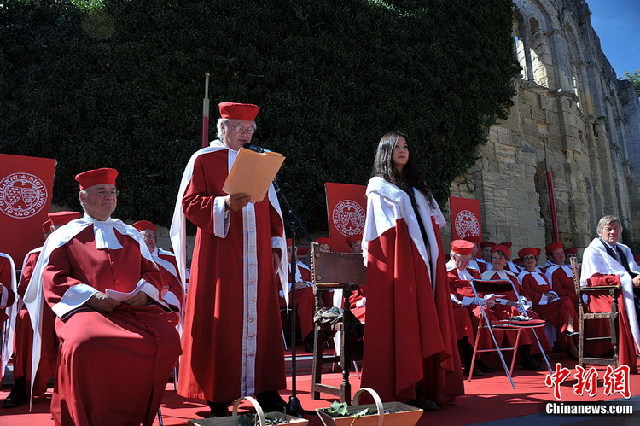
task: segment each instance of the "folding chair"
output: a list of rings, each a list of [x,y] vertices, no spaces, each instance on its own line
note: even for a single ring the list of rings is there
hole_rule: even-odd
[[[619,317],[618,304],[617,300],[621,290],[620,285],[607,285],[588,287],[580,287],[580,268],[576,259],[571,257],[571,265],[574,276],[574,283],[578,300],[579,309],[578,309],[580,329],[578,352],[578,364],[584,367],[585,364],[606,365],[613,365],[617,368],[619,365],[619,356],[618,349],[617,332],[619,325]],[[613,358],[594,357],[584,358],[584,349],[585,341],[603,341],[608,340],[613,344]],[[608,312],[588,312],[589,308],[583,296],[596,296],[608,294],[612,298],[611,310]],[[609,335],[604,336],[588,337],[585,336],[585,322],[589,320],[603,320],[607,320],[609,327]]]
[[[351,403],[351,386],[349,382],[349,374],[350,366],[356,358],[355,353],[354,331],[352,325],[357,320],[350,311],[348,299],[353,289],[366,283],[366,270],[361,254],[347,253],[320,253],[318,244],[314,242],[311,246],[311,268],[313,288],[316,296],[316,313],[322,308],[322,292],[331,289],[343,289],[344,309],[342,315],[342,320],[332,325],[322,325],[316,321],[314,325],[314,344],[312,370],[311,397],[315,400],[320,398],[320,393],[326,393],[340,397],[341,402]],[[321,331],[340,332],[339,355],[324,357],[319,336]],[[323,365],[338,362],[342,372],[342,382],[339,388],[321,383]]]
[[[515,385],[512,378],[516,357],[516,353],[519,346],[521,334],[528,329],[531,329],[536,339],[538,347],[543,355],[545,361],[550,372],[552,371],[548,358],[541,344],[535,329],[543,330],[545,325],[545,321],[540,319],[531,319],[523,321],[505,320],[490,320],[486,312],[487,306],[480,303],[481,298],[478,293],[489,294],[496,294],[513,292],[516,296],[518,302],[510,302],[518,307],[523,317],[528,318],[526,312],[526,308],[511,281],[503,280],[472,280],[471,285],[476,299],[476,303],[480,308],[481,316],[476,334],[472,359],[468,377],[468,381],[472,380],[473,373],[478,353],[497,352],[501,361],[504,370],[510,382],[511,386],[515,389]],[[513,346],[500,347],[493,331],[516,332],[516,339]],[[480,349],[478,348],[483,328],[488,330],[495,347]],[[508,368],[502,351],[513,351],[510,367]]]

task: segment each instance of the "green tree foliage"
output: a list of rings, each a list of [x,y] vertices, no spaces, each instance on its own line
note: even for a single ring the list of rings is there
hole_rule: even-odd
[[[635,90],[638,96],[640,96],[640,70],[636,70],[638,71],[632,72],[625,71],[625,78],[633,83],[634,90]]]
[[[512,77],[518,72],[511,38],[512,6],[510,0],[433,0],[411,1],[351,0],[263,0],[244,2],[233,0],[91,0],[18,0],[0,4],[0,152],[56,158],[58,163],[53,202],[78,208],[74,174],[95,167],[115,167],[121,171],[118,217],[134,219],[145,218],[168,226],[182,171],[191,153],[199,148],[200,120],[205,72],[211,72],[212,123],[210,134],[215,134],[216,102],[227,100],[256,103],[262,107],[255,142],[284,154],[287,158],[278,180],[311,231],[327,229],[323,182],[367,184],[379,136],[396,127],[407,131],[412,148],[439,200],[447,198],[450,181],[473,165],[475,147],[484,142],[488,126],[506,115],[513,92]]]

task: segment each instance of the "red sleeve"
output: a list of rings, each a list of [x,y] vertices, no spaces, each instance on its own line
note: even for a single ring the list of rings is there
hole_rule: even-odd
[[[67,290],[71,287],[78,284],[82,284],[81,281],[71,276],[72,267],[69,261],[68,248],[64,245],[53,250],[50,255],[48,264],[44,268],[42,281],[45,300],[52,306],[59,302]]]
[[[7,307],[13,304],[15,300],[15,295],[11,283],[11,266],[10,261],[6,257],[0,256],[0,283],[3,287],[7,289],[8,294]]]
[[[36,253],[31,253],[25,263],[24,269],[21,272],[20,280],[17,288],[17,292],[20,297],[24,297],[27,287],[29,283],[40,252],[34,252]]]
[[[203,156],[199,156],[195,161],[193,174],[191,180],[183,198],[182,204],[184,214],[192,223],[206,232],[213,235],[213,210],[215,197],[225,195],[221,190],[216,191],[215,188],[208,187],[207,183],[207,174],[204,168],[201,160]]]

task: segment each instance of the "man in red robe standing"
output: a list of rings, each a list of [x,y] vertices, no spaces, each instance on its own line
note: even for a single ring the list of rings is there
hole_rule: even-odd
[[[162,398],[167,380],[180,353],[179,337],[175,327],[175,315],[171,314],[160,296],[161,284],[158,269],[140,235],[134,228],[110,217],[117,205],[118,191],[114,183],[119,172],[109,167],[77,174],[76,179],[80,185],[79,199],[84,211],[84,217],[59,228],[49,236],[38,259],[25,299],[34,327],[32,369],[35,376],[40,353],[40,324],[43,309],[38,296],[43,292],[46,301],[56,315],[55,331],[60,343],[60,364],[57,375],[57,383],[51,403],[51,411],[56,425],[75,425],[152,424]]]
[[[17,313],[15,321],[14,368],[14,387],[3,403],[3,408],[13,408],[22,405],[28,401],[27,385],[31,382],[31,352],[33,337],[31,321],[28,311],[22,302],[42,247],[36,247],[25,256],[17,289],[19,300],[16,307]],[[41,329],[42,343],[41,356],[38,368],[38,374],[34,381],[32,388],[32,395],[39,396],[45,393],[49,379],[54,375],[57,364],[59,342],[55,334],[55,315],[48,305],[43,305],[42,330]],[[43,225],[43,236],[45,240],[54,230],[70,221],[81,217],[80,213],[71,211],[49,212],[48,219]]]
[[[281,211],[273,185],[263,200],[252,203],[248,194],[226,194],[223,190],[224,183],[240,149],[252,140],[259,106],[222,101],[219,105],[218,139],[192,156],[183,174],[173,218],[171,237],[181,273],[186,262],[185,217],[197,227],[185,312],[183,342],[184,353],[179,368],[178,393],[182,396],[207,400],[213,416],[229,415],[228,406],[236,397],[255,395],[265,411],[283,410],[285,405],[277,390],[286,388],[277,279],[275,269],[285,287],[288,281],[286,265],[281,261],[286,249]]]

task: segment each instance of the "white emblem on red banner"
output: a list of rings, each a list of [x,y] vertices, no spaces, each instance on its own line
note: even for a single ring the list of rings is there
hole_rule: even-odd
[[[360,205],[360,204],[353,200],[342,200],[335,205],[332,214],[332,218],[334,226],[342,235],[346,237],[357,234],[362,233],[364,228],[365,216],[365,211]]]
[[[33,174],[20,172],[8,175],[0,181],[0,211],[13,218],[20,219],[26,219],[39,213],[46,204],[48,196],[48,192],[43,181]]]
[[[468,236],[480,236],[480,225],[479,221],[474,213],[469,210],[462,210],[457,213],[455,220],[455,229],[459,238],[464,238]]]

